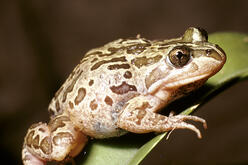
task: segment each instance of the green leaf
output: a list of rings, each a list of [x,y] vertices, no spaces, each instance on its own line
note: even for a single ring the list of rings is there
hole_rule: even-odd
[[[227,55],[227,61],[222,70],[209,80],[200,90],[192,95],[198,95],[197,100],[191,99],[197,97],[191,97],[183,98],[185,104],[185,99],[187,100],[187,104],[182,108],[184,114],[189,114],[205,103],[219,93],[234,84],[248,77],[248,35],[244,34],[236,33],[216,33],[209,36],[209,41],[217,44],[222,48],[223,48]],[[91,140],[84,150],[86,154],[78,156],[77,164],[86,165],[102,165],[106,164],[111,165],[136,165],[140,163],[144,158],[162,139],[165,140],[166,133],[161,134],[156,136],[155,134],[148,134],[137,135],[129,133],[130,134],[117,138],[106,139],[100,140]]]

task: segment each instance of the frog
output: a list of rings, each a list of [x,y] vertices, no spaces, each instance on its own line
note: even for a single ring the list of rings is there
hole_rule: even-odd
[[[156,40],[149,40],[138,35],[132,38],[115,40],[100,47],[89,50],[84,56],[80,62],[74,69],[65,82],[55,94],[49,105],[48,110],[50,114],[50,119],[48,123],[42,122],[31,125],[26,134],[22,150],[22,159],[24,165],[44,165],[50,162],[63,162],[76,156],[81,152],[90,139],[98,139],[118,137],[129,132],[140,134],[152,132],[159,133],[165,132],[177,129],[189,129],[196,133],[198,138],[202,137],[200,130],[193,124],[187,121],[201,122],[206,128],[206,121],[198,116],[178,114],[163,115],[159,112],[172,102],[188,94],[202,86],[209,78],[217,73],[224,66],[226,59],[225,51],[216,44],[208,42],[208,34],[203,28],[189,27],[182,36],[174,39]]]

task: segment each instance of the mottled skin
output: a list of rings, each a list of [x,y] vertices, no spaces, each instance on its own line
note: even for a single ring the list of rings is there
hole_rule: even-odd
[[[102,47],[90,50],[75,68],[69,77],[55,95],[49,106],[49,111],[51,115],[49,124],[43,123],[34,124],[30,127],[24,141],[22,158],[25,165],[42,165],[49,161],[62,161],[75,156],[80,152],[87,142],[88,137],[97,138],[104,138],[120,136],[128,132],[140,133],[155,132],[163,132],[175,129],[190,129],[196,132],[199,138],[201,138],[200,132],[194,125],[186,123],[185,120],[190,120],[202,122],[206,126],[205,120],[195,116],[176,115],[164,116],[156,113],[170,102],[182,96],[199,87],[210,77],[220,70],[224,64],[226,59],[225,54],[217,45],[207,42],[207,34],[203,29],[197,28],[189,28],[182,37],[169,40],[152,41],[138,37],[131,39],[121,39],[108,43]]]

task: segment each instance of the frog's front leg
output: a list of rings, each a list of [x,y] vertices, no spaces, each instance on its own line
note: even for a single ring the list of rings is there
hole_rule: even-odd
[[[189,129],[193,131],[197,134],[198,138],[201,138],[201,134],[199,130],[193,125],[185,122],[186,120],[190,120],[203,123],[203,124],[206,129],[206,121],[203,119],[196,116],[186,115],[178,115],[172,116],[174,115],[165,116],[155,113],[159,107],[154,102],[150,102],[154,100],[149,97],[143,96],[138,96],[128,101],[124,107],[118,118],[117,125],[121,128],[126,130],[130,132],[138,133],[159,132],[164,132],[176,129]]]
[[[25,165],[45,165],[47,161],[62,161],[68,158],[76,156],[82,149],[87,141],[87,137],[80,130],[75,127],[67,115],[62,114],[50,120],[48,124],[39,122],[41,123],[34,124],[30,127],[25,138],[22,153],[22,158]]]

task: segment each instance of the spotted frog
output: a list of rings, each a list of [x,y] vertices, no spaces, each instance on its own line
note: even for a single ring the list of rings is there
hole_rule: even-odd
[[[130,132],[136,133],[163,132],[178,129],[189,129],[195,132],[200,139],[202,133],[193,125],[184,121],[189,120],[195,121],[203,123],[206,126],[205,120],[197,116],[185,115],[173,115],[165,116],[157,113],[171,102],[181,97],[198,88],[205,83],[208,78],[212,76],[220,70],[226,61],[226,57],[224,51],[216,45],[208,42],[207,32],[200,28],[194,28],[192,27],[187,29],[182,37],[168,40],[150,40],[137,36],[136,38],[124,39],[119,39],[109,43],[101,47],[93,49],[86,53],[84,57],[76,67],[62,86],[57,92],[49,105],[50,119],[49,123],[44,123],[40,122],[32,125],[28,130],[24,142],[22,153],[22,157],[24,165],[43,165],[50,161],[64,161],[69,158],[75,157],[83,149],[89,138],[102,138],[117,137]]]

